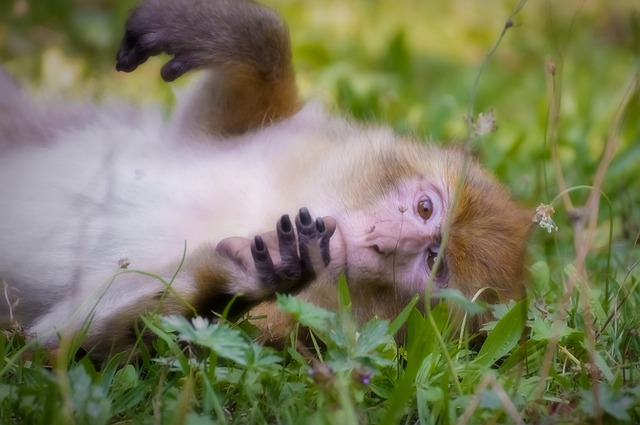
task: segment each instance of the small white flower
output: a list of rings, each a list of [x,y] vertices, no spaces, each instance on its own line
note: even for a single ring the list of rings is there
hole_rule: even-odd
[[[551,217],[551,216],[555,211],[551,205],[541,203],[536,209],[535,215],[533,221],[539,225],[540,227],[546,229],[550,233],[553,231],[558,231],[558,228]]]
[[[192,319],[192,323],[194,327],[196,330],[203,329],[207,328],[209,324],[209,321],[205,318],[201,316],[197,316]]]
[[[474,132],[478,136],[483,136],[490,133],[497,131],[498,127],[495,116],[492,110],[491,110],[485,114],[479,112],[477,119],[473,120],[472,124]]]

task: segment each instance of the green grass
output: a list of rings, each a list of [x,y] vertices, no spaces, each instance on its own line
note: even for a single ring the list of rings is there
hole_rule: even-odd
[[[485,342],[471,341],[450,326],[447,304],[439,304],[423,315],[409,308],[393,323],[378,320],[356,325],[350,314],[348,292],[341,285],[341,310],[327,313],[286,296],[279,300],[281,307],[314,331],[317,361],[310,361],[298,351],[294,336],[282,351],[252,343],[252,325],[191,323],[178,319],[146,318],[145,324],[157,334],[154,357],[143,351],[139,362],[117,357],[98,369],[86,359],[73,359],[62,349],[54,359],[44,350],[27,350],[20,334],[0,335],[0,417],[3,423],[95,424],[108,423],[200,424],[219,423],[407,423],[640,423],[640,300],[638,263],[640,259],[640,90],[637,85],[640,48],[640,8],[635,0],[568,2],[530,1],[518,12],[492,56],[486,59],[517,5],[515,1],[486,2],[460,1],[271,0],[290,25],[302,93],[321,97],[338,110],[364,121],[391,125],[396,131],[441,143],[469,143],[480,158],[526,205],[553,204],[558,231],[537,230],[531,238],[529,300],[496,308]],[[4,66],[37,91],[45,87],[72,97],[121,98],[142,105],[158,103],[172,107],[171,89],[160,81],[158,71],[164,58],[154,59],[131,75],[116,74],[111,68],[123,21],[134,1],[90,1],[30,2],[14,0],[0,4],[0,33],[0,57]],[[499,130],[480,137],[469,134],[467,115],[475,119],[493,110]],[[487,307],[457,301],[454,293],[444,297],[470,311]],[[408,335],[399,346],[392,337],[404,323]]]

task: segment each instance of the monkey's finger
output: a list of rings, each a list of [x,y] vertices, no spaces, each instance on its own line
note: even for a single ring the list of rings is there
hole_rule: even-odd
[[[301,267],[301,280],[312,280],[315,276],[314,265],[311,257],[316,257],[309,252],[313,250],[315,244],[317,249],[317,229],[309,211],[306,207],[300,209],[298,214],[295,219],[296,229],[298,233],[298,248]]]
[[[277,224],[276,231],[278,238],[279,250],[281,258],[281,264],[278,270],[278,274],[283,282],[283,286],[288,286],[293,283],[299,282],[301,277],[301,267],[298,255],[298,247],[294,230],[290,219],[288,215],[283,215]]]
[[[125,39],[122,42],[122,44],[116,55],[116,70],[122,72],[131,72],[135,70],[139,65],[145,62],[148,58],[148,56],[145,57],[140,55],[136,50],[135,45],[128,45],[131,43]]]
[[[334,233],[336,229],[336,222],[334,218],[330,217],[324,217],[322,220],[323,228],[320,232],[320,250],[323,263],[325,267],[329,264],[331,260],[330,249],[330,238]]]
[[[325,267],[329,264],[330,260],[330,255],[329,248],[328,239],[324,237],[326,232],[326,228],[325,223],[323,219],[318,217],[316,220],[316,228],[318,232],[319,253],[322,263]]]
[[[309,211],[305,206],[299,210],[299,213],[296,217],[296,227],[299,234],[303,234],[308,237],[312,238],[317,236],[318,231]]]
[[[242,267],[243,270],[252,270],[254,263],[251,253],[251,242],[249,239],[241,237],[230,237],[225,239],[224,239],[217,244],[215,251],[219,254],[233,261]]]
[[[330,236],[335,230],[335,222],[332,221],[329,236],[327,236],[327,227],[323,218],[319,218],[310,222],[310,217],[304,217],[303,213],[300,222],[301,226],[298,238],[302,275],[308,279],[312,279],[326,267],[330,261],[329,240]]]
[[[163,45],[159,41],[158,37],[153,34],[140,34],[137,32],[127,30],[124,36],[116,56],[116,71],[132,72],[140,65],[147,61],[149,57],[160,54],[163,50]]]
[[[261,236],[255,236],[255,238],[251,245],[251,251],[258,277],[261,282],[270,287],[276,287],[279,283],[279,279],[276,272],[268,249]]]
[[[328,240],[332,237],[336,230],[337,226],[337,224],[336,219],[330,216],[326,216],[322,218],[322,219],[325,226],[325,230],[323,234],[322,233],[322,238]]]
[[[194,68],[193,64],[183,58],[176,56],[168,62],[162,67],[160,71],[162,79],[166,82],[171,82],[183,75],[190,70]]]

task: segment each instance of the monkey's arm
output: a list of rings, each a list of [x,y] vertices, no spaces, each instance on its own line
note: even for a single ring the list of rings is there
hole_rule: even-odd
[[[274,298],[276,293],[295,293],[303,289],[321,273],[330,262],[329,241],[335,230],[335,222],[331,217],[313,220],[307,209],[303,207],[295,220],[295,228],[287,215],[282,216],[274,231],[262,234],[252,239],[237,237],[225,239],[215,247],[206,244],[187,257],[182,268],[166,289],[158,280],[146,274],[128,273],[117,277],[105,293],[105,298],[123,306],[114,309],[107,303],[96,305],[85,345],[96,358],[104,358],[110,353],[123,351],[135,343],[137,336],[135,331],[140,315],[149,311],[165,314],[199,315],[213,318],[227,310],[229,319],[236,318],[257,304]]]
[[[222,311],[232,297],[237,297],[232,307],[231,313],[241,313],[260,302],[273,297],[276,292],[297,293],[324,271],[331,259],[329,241],[335,230],[335,220],[329,217],[313,219],[307,208],[302,208],[295,219],[295,229],[288,215],[283,215],[277,223],[275,231],[256,236],[252,239],[237,237],[228,238],[220,242],[215,250],[217,256],[223,257],[228,264],[224,269],[228,276],[221,278],[219,268],[206,258],[194,268],[198,296],[196,301],[197,309],[206,314],[212,311]],[[222,287],[224,293],[220,293]]]
[[[117,58],[116,70],[131,72],[150,57],[165,52],[174,57],[160,70],[164,81],[172,81],[194,68],[209,70],[182,115],[183,125],[187,130],[214,133],[241,133],[249,129],[290,116],[299,109],[294,73],[292,68],[289,35],[286,25],[275,12],[257,3],[241,0],[148,0],[132,12],[126,24],[125,32]]]

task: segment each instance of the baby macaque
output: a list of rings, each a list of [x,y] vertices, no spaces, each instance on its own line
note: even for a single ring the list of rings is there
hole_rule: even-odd
[[[277,341],[287,334],[290,320],[270,302],[278,292],[294,294],[328,309],[336,308],[336,282],[343,273],[351,292],[354,313],[363,321],[375,315],[392,319],[415,294],[424,294],[428,284],[433,292],[454,287],[470,298],[482,291],[501,301],[523,297],[524,266],[532,213],[514,203],[508,191],[461,149],[432,146],[396,136],[389,129],[373,127],[330,116],[317,103],[304,104],[298,99],[292,67],[288,29],[276,13],[261,5],[245,0],[148,0],[130,14],[115,68],[130,73],[150,57],[165,52],[173,58],[160,71],[164,81],[172,81],[191,70],[202,70],[200,80],[167,123],[154,112],[134,112],[113,108],[71,108],[58,104],[48,108],[37,105],[5,75],[0,74],[0,277],[3,288],[0,319],[5,328],[18,325],[46,346],[55,347],[61,336],[86,332],[83,346],[98,358],[130,348],[135,341],[137,317],[147,312],[215,317],[231,303],[230,314],[235,317],[249,310],[268,317],[256,321],[265,340]]]

